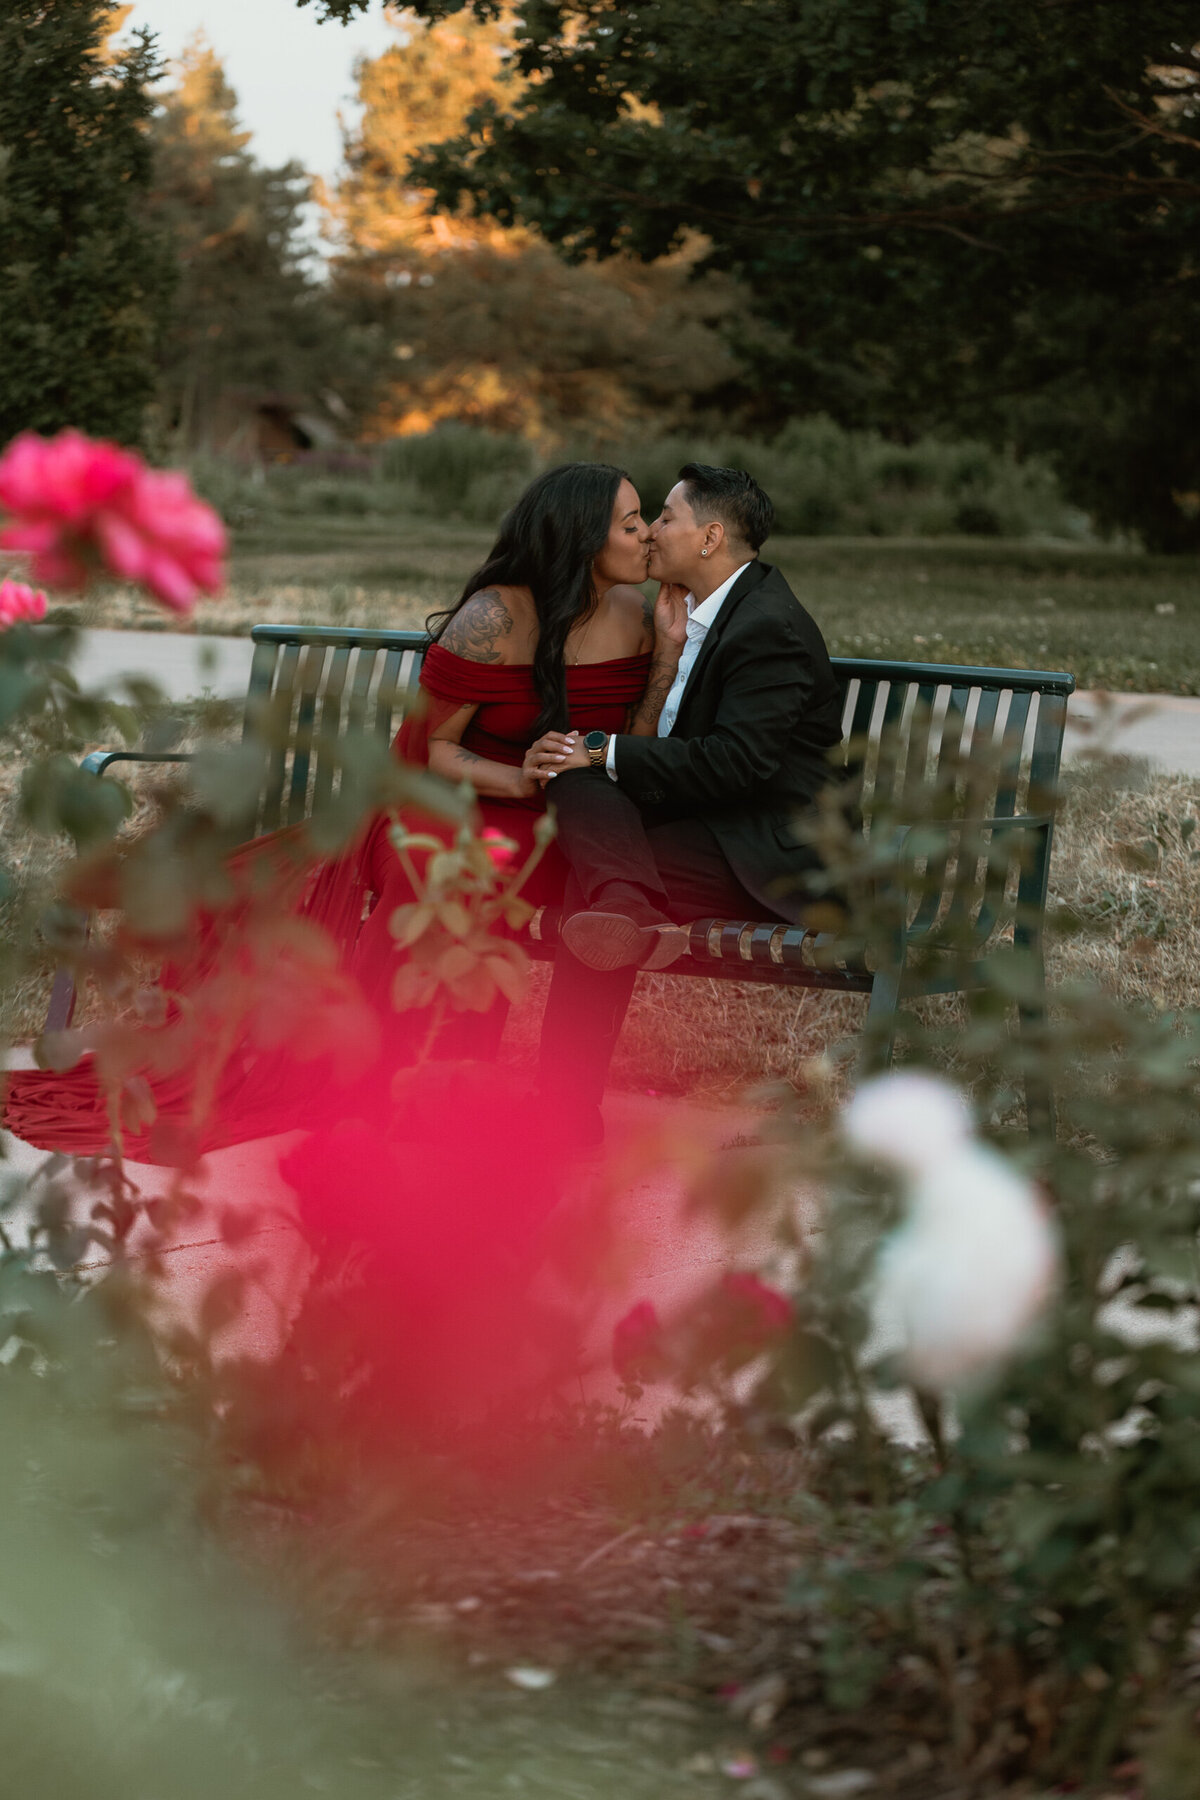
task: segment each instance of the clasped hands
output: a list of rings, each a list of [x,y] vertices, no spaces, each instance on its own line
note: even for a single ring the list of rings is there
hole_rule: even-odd
[[[577,730],[564,733],[551,731],[544,734],[526,751],[522,766],[522,776],[544,789],[550,779],[569,768],[586,768],[591,766],[591,761],[583,744],[582,735]]]

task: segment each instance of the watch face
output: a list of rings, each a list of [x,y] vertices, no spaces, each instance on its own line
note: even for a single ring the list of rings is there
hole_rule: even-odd
[[[599,750],[605,746],[607,739],[607,734],[600,730],[592,730],[587,733],[583,739],[584,747],[588,750]]]

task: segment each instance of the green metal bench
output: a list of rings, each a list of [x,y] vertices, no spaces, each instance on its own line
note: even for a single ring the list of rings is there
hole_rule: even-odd
[[[773,921],[700,919],[691,925],[690,949],[669,974],[868,994],[877,1061],[889,1061],[901,1001],[917,994],[959,992],[982,981],[985,957],[1003,935],[1042,966],[1042,929],[1049,882],[1054,805],[1069,696],[1076,685],[1071,674],[834,657],[832,667],[845,689],[843,760],[863,772],[863,832],[888,819],[904,784],[928,782],[949,762],[974,759],[992,773],[986,805],[973,793],[970,829],[996,847],[967,881],[959,856],[926,856],[923,882],[905,917],[892,952],[873,967],[837,952],[832,938]],[[243,735],[254,735],[269,717],[271,750],[256,823],[259,833],[300,822],[333,793],[338,774],[338,739],[369,728],[390,739],[418,686],[425,637],[422,632],[260,625],[252,630],[254,646]],[[553,957],[558,919],[546,908],[533,923],[527,946],[534,957]],[[97,775],[122,762],[187,761],[127,751],[96,751],[82,765]],[[65,973],[57,981],[46,1028],[64,1028],[73,1012],[73,989]],[[955,956],[937,958],[947,920],[957,926]],[[1045,1113],[1049,1096],[1029,1094],[1030,1109]]]

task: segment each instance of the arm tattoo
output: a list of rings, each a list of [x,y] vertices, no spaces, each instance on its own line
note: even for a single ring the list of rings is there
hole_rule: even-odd
[[[645,628],[653,640],[654,633],[655,605],[654,601],[642,596],[642,615]]]
[[[663,707],[674,683],[678,670],[678,663],[674,661],[665,663],[655,660],[651,666],[645,690],[641,699],[633,710],[632,723],[633,729],[641,724],[653,730],[656,726]]]
[[[467,766],[482,762],[486,759],[460,745],[454,745],[454,760]]]
[[[450,620],[438,641],[441,647],[465,659],[483,663],[495,663],[503,660],[496,642],[512,632],[513,620],[497,589],[488,588],[472,595]]]

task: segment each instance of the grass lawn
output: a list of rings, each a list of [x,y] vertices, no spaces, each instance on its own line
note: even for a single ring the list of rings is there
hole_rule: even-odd
[[[1200,562],[1193,558],[1154,558],[1127,552],[993,540],[874,540],[776,538],[766,548],[825,631],[831,650],[839,654],[1071,670],[1082,687],[1105,687],[1114,691],[1200,694]],[[491,545],[487,530],[426,519],[312,515],[266,519],[236,535],[229,594],[203,605],[196,616],[201,630],[242,634],[258,621],[419,626],[429,611],[452,601]],[[173,623],[160,608],[112,588],[85,602],[82,621],[88,625],[166,629]]]

